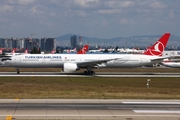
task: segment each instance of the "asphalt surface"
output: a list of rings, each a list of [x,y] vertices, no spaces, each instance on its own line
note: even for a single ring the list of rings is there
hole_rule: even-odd
[[[4,119],[8,117],[12,116],[13,119],[79,119],[83,119],[100,120],[104,119],[109,120],[113,119],[112,120],[116,119],[121,120],[157,120],[163,120],[176,119],[176,120],[180,119],[180,100],[133,100],[113,99],[1,99],[0,102],[0,119]]]

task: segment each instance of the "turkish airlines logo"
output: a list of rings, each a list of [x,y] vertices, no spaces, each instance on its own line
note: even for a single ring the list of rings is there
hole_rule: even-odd
[[[164,49],[164,44],[163,46],[162,42],[158,41],[154,46],[154,49],[151,49],[150,52],[152,55],[162,55],[162,53]]]

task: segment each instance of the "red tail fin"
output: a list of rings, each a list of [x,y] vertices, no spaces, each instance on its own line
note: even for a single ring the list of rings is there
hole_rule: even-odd
[[[89,45],[85,45],[77,54],[86,54],[87,50],[88,52],[89,46]]]
[[[27,54],[28,54],[28,49],[26,49],[24,53]]]
[[[54,50],[52,50],[51,54],[53,54],[57,51]]]
[[[13,48],[13,51],[10,53],[14,54],[16,52],[16,48]]]
[[[1,50],[0,48],[0,54],[4,53],[3,52],[2,48]]]
[[[166,46],[170,36],[170,33],[165,33],[154,45],[148,48],[147,49],[143,54],[147,55],[158,56],[162,56],[164,50]]]

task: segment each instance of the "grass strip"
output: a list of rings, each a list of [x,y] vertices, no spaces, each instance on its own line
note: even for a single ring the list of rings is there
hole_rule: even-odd
[[[140,67],[136,68],[104,68],[94,69],[95,72],[151,72],[155,73],[153,72],[164,73],[168,72],[171,73],[180,73],[180,69],[176,68],[160,67]],[[60,72],[63,70],[60,68],[20,68],[20,71],[23,72]],[[16,72],[16,69],[13,67],[0,67],[0,72]],[[83,71],[87,69],[82,69],[76,72],[85,72]]]
[[[84,77],[86,78],[78,77],[22,77],[0,77],[0,99],[6,99],[10,98],[12,99],[17,98],[21,99],[40,98],[40,99],[51,98],[64,99],[62,98],[71,99],[127,99],[180,99],[180,90],[179,88],[180,82],[179,78],[151,78],[150,84],[150,88],[147,88],[147,77],[141,78],[120,78],[114,77],[110,78],[100,77]]]

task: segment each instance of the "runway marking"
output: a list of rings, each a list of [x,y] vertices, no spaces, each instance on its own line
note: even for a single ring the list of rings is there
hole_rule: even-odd
[[[122,116],[122,117],[125,116],[137,117],[140,116],[138,117],[145,116],[158,117],[162,117],[162,115],[136,115],[132,114],[122,115],[114,115],[116,114],[112,115],[114,114],[110,115],[97,115],[99,114],[96,115],[92,114],[94,115],[91,114],[87,115],[89,114],[85,115],[79,115],[75,114],[75,115],[66,114],[62,115],[56,114],[47,115],[49,114],[45,115],[47,114],[37,115],[25,115],[15,114],[17,115],[12,115],[12,117],[27,117],[25,116],[34,117],[51,116],[71,116],[69,117],[73,116],[75,117],[79,116],[77,117],[82,116],[88,116],[86,117],[91,116],[100,116],[107,117]],[[163,117],[179,117],[179,115],[163,115]],[[3,117],[8,115],[0,115],[0,117]]]
[[[178,110],[132,110],[136,113],[165,113],[163,114],[170,113],[180,113],[180,111]]]
[[[10,116],[6,116],[6,120],[12,120],[12,115]]]
[[[180,104],[180,102],[121,102],[124,104]]]

